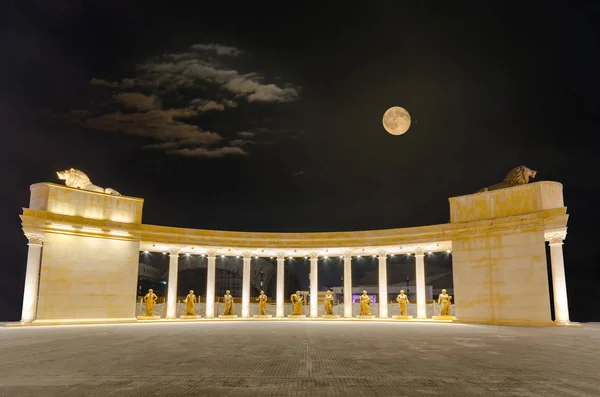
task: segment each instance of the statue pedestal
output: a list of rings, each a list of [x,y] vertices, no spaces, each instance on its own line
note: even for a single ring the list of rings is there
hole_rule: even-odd
[[[291,318],[306,318],[306,315],[302,315],[304,314],[300,315],[289,315],[286,317]]]
[[[432,316],[433,320],[440,321],[449,321],[454,320],[457,318],[454,316]]]
[[[414,317],[413,316],[403,315],[396,315],[392,316],[392,319],[397,320],[410,320]]]
[[[366,319],[366,320],[370,319],[374,319],[376,317],[373,315],[357,315],[356,318],[359,319]]]
[[[159,316],[136,316],[137,320],[142,320],[140,321],[149,320],[160,320],[161,317]]]
[[[340,315],[335,315],[331,314],[331,315],[326,314],[326,315],[321,316],[322,318],[327,319],[333,319],[340,318]]]
[[[183,315],[179,317],[184,320],[191,320],[200,318],[202,316],[196,315]]]
[[[238,317],[237,315],[219,315],[218,318],[223,319],[234,319]]]
[[[260,315],[255,315],[252,317],[257,318],[272,318],[272,315],[266,315],[268,314],[263,315],[259,314]]]

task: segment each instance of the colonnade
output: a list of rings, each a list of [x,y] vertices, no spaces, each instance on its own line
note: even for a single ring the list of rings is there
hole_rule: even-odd
[[[414,254],[416,259],[415,263],[417,298],[417,319],[426,319],[425,274],[424,265],[424,249],[416,248]],[[179,253],[178,249],[170,250],[167,308],[166,319],[176,319],[177,282],[178,272],[178,259]],[[207,257],[206,318],[215,318],[215,298],[216,264],[217,250],[208,250]],[[379,318],[388,318],[387,285],[387,261],[388,253],[380,250],[377,255],[378,259],[379,287]],[[252,256],[250,252],[243,252],[241,318],[250,318],[250,280]],[[352,303],[352,253],[345,253],[343,257],[344,267],[344,317],[349,318],[353,316]],[[310,318],[318,318],[318,263],[319,255],[315,253],[310,253]],[[285,257],[284,253],[277,253],[276,316],[280,318],[285,317],[284,308],[285,299],[284,290],[284,275]]]
[[[21,323],[30,323],[36,319],[37,300],[38,294],[41,256],[43,243],[43,234],[28,233],[29,246]],[[555,315],[555,322],[561,324],[569,323],[569,315],[562,244],[565,234],[553,235],[549,240]],[[415,258],[416,288],[417,319],[426,319],[425,271],[424,250],[417,247],[414,252]],[[167,307],[166,319],[176,319],[176,310],[178,267],[179,249],[170,249]],[[207,256],[206,318],[215,318],[215,283],[217,251],[209,250]],[[343,257],[344,318],[353,318],[352,301],[352,253],[345,253]],[[277,253],[276,317],[281,318],[285,316],[284,309],[284,270],[285,258],[284,253]],[[243,256],[242,318],[250,317],[249,305],[250,301],[250,278],[251,254],[247,251]],[[378,251],[379,295],[387,297],[387,252]],[[310,297],[318,297],[318,255],[314,252],[310,257]],[[388,299],[379,299],[379,318],[388,318]],[[310,318],[318,317],[318,299],[311,299],[310,308]]]

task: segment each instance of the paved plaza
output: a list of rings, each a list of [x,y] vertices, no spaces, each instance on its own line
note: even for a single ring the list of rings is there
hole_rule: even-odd
[[[24,396],[396,396],[600,396],[600,326],[586,326],[579,328],[477,326],[460,324],[430,323],[275,321],[204,322],[0,328],[0,396]]]

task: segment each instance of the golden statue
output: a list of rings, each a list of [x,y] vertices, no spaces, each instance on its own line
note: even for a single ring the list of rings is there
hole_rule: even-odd
[[[158,299],[156,294],[154,294],[153,289],[149,289],[148,293],[145,295],[143,299],[146,304],[146,316],[153,316],[153,309],[157,300]]]
[[[230,294],[230,290],[226,290],[226,294],[224,296],[224,305],[225,303],[224,311],[223,315],[229,316],[234,315],[233,310],[233,298]]]
[[[409,303],[408,297],[404,292],[404,290],[401,290],[399,295],[397,297],[397,301],[399,305],[400,313],[401,316],[406,316],[407,314],[407,307],[408,301]]]
[[[302,315],[302,309],[303,299],[301,295],[300,296],[300,291],[296,291],[296,293],[291,295],[290,299],[294,306],[293,312],[292,315]]]
[[[333,315],[333,298],[332,291],[328,290],[325,296],[324,300],[324,304],[325,314],[328,315]]]
[[[268,297],[264,294],[264,291],[260,291],[260,295],[258,296],[256,300],[260,301],[259,302],[260,315],[266,315],[266,305]]]
[[[450,302],[452,298],[452,296],[448,295],[446,289],[442,289],[442,293],[439,295],[438,302],[441,306],[440,312],[440,316],[450,316]]]
[[[363,293],[360,298],[360,315],[363,316],[371,316],[370,307],[371,298],[367,295],[367,291],[365,290],[364,289]]]
[[[194,316],[195,314],[195,309],[194,305],[197,301],[197,299],[195,295],[193,290],[190,290],[184,301],[186,304],[186,315],[189,316]]]

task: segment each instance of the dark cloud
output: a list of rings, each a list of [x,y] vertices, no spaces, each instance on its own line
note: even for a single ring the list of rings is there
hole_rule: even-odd
[[[123,92],[117,94],[115,98],[118,103],[122,104],[125,108],[134,109],[140,111],[147,111],[161,108],[160,101],[156,96],[152,95],[148,96],[140,93],[134,92],[131,93],[127,92]]]
[[[204,147],[191,148],[187,148],[171,150],[167,151],[167,154],[179,155],[189,157],[198,157],[217,158],[232,155],[246,155],[247,153],[242,149],[238,147],[225,146],[220,148],[214,149],[208,149]]]
[[[212,44],[197,44],[192,46],[193,49],[198,50],[213,51],[220,55],[236,56],[241,54],[243,52],[237,48],[233,47],[227,46],[211,43]]]

